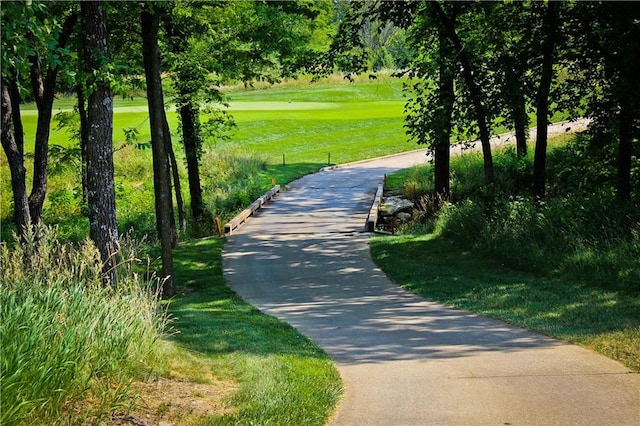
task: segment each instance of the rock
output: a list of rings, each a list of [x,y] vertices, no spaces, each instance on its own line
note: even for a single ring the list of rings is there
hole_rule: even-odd
[[[380,208],[382,215],[395,215],[399,212],[410,210],[414,207],[414,203],[404,198],[396,196],[392,196],[384,199]]]
[[[413,216],[409,213],[403,212],[398,212],[396,215],[397,219],[404,222],[409,221],[412,217]]]

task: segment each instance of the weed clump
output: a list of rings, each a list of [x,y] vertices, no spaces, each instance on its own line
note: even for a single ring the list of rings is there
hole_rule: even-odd
[[[95,421],[103,415],[131,402],[130,382],[149,374],[163,363],[155,344],[167,329],[167,314],[159,307],[157,294],[152,285],[135,272],[135,244],[125,238],[122,242],[117,269],[117,286],[105,287],[102,283],[102,274],[98,251],[89,240],[78,246],[57,243],[56,229],[40,228],[27,236],[26,241],[14,244],[10,251],[6,246],[0,247],[0,257],[3,272],[0,278],[0,302],[1,309],[0,334],[2,353],[0,362],[1,382],[1,424],[30,424],[47,423]]]

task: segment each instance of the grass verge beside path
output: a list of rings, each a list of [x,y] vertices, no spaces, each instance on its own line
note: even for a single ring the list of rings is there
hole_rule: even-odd
[[[637,323],[640,310],[640,295],[613,291],[556,278],[512,270],[492,261],[460,249],[445,239],[434,234],[373,237],[370,244],[372,256],[381,269],[395,282],[404,288],[426,298],[455,307],[499,319],[521,327],[581,345],[621,362],[634,371],[640,372],[640,328]]]
[[[205,239],[183,243],[175,252],[176,277],[181,295],[171,302],[170,312],[176,319],[173,327],[179,332],[172,337],[173,341],[210,365],[213,373],[223,379],[233,379],[241,386],[229,402],[233,409],[209,418],[205,424],[318,425],[324,424],[338,401],[342,389],[339,375],[330,358],[319,348],[287,324],[264,314],[245,302],[225,285],[222,273],[222,257],[223,239]]]

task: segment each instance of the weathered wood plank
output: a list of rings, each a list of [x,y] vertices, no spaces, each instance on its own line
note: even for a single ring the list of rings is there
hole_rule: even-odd
[[[375,231],[378,219],[378,214],[380,206],[384,188],[384,184],[379,184],[374,200],[367,219],[366,226],[366,231],[371,232]]]
[[[236,216],[225,225],[224,230],[225,234],[229,235],[243,223],[260,208],[267,202],[276,194],[280,191],[280,185],[275,185],[263,195],[257,199],[249,206],[244,210]]]

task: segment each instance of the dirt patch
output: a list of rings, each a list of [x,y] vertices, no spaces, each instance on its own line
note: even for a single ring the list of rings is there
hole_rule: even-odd
[[[222,415],[233,410],[227,403],[229,397],[239,388],[232,382],[215,381],[207,384],[160,378],[159,379],[142,383],[138,382],[133,385],[134,392],[139,395],[135,408],[131,413],[119,412],[113,414],[111,420],[104,424],[111,426],[119,425],[126,426],[176,426],[197,424],[198,420],[206,416]]]

